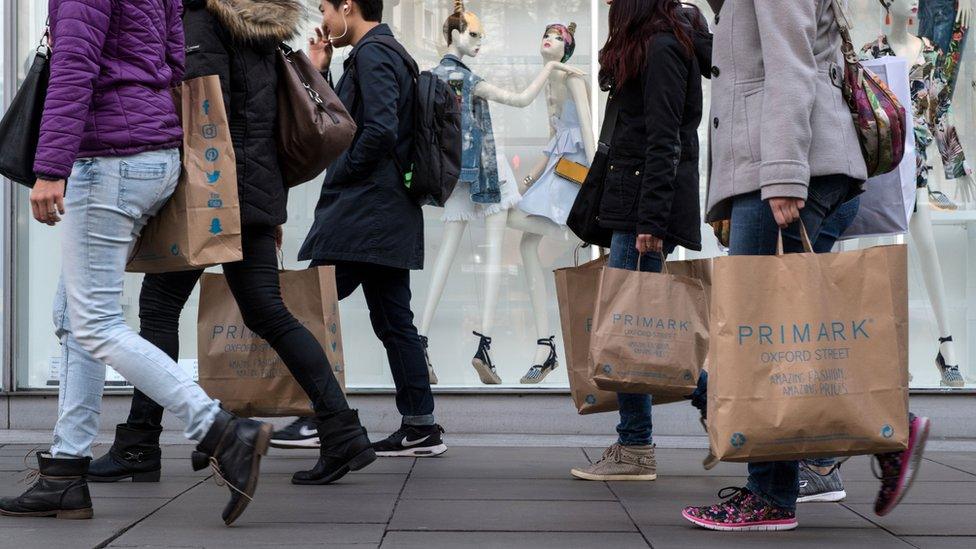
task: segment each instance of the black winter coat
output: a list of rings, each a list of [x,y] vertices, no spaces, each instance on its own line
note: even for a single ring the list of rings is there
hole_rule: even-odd
[[[422,269],[424,260],[423,211],[408,194],[401,174],[394,159],[394,150],[400,159],[409,159],[412,145],[415,87],[412,76],[402,58],[390,48],[369,39],[380,35],[393,36],[388,26],[382,23],[367,33],[348,55],[342,77],[336,85],[336,93],[357,123],[357,133],[350,148],[328,168],[315,213],[315,221],[299,254],[299,259],[330,263],[338,261],[360,262],[405,269]]]
[[[666,245],[679,245],[689,249],[701,250],[701,219],[699,197],[699,143],[697,130],[702,117],[702,71],[710,71],[711,35],[703,32],[696,39],[695,55],[690,56],[672,33],[663,32],[651,35],[644,71],[612,93],[619,106],[619,117],[608,152],[608,169],[600,211],[600,224],[606,228],[653,235],[664,240]]]
[[[186,51],[186,79],[207,75],[219,75],[236,159],[242,223],[247,226],[275,226],[285,223],[287,216],[287,193],[278,163],[275,135],[277,104],[276,46],[298,32],[303,6],[296,0],[184,0],[184,23]]]

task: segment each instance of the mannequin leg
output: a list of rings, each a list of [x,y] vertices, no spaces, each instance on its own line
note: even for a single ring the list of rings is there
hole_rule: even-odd
[[[487,255],[485,283],[485,297],[482,320],[482,333],[487,335],[491,334],[495,317],[500,286],[500,280],[501,270],[500,266],[504,234],[508,219],[508,209],[486,217],[486,226],[487,236],[486,241]]]
[[[419,332],[421,336],[427,336],[438,306],[443,294],[450,271],[456,257],[464,232],[468,225],[468,221],[451,221],[445,223],[444,232],[441,248],[436,259],[433,271],[433,275],[429,289],[421,324]]]
[[[917,210],[911,221],[910,228],[910,234],[915,244],[920,260],[923,277],[932,308],[937,321],[940,338],[945,338],[951,335],[947,306],[947,302],[942,271],[935,243],[927,193],[922,189],[916,194]],[[941,344],[940,349],[947,365],[958,365],[953,342],[949,341]]]

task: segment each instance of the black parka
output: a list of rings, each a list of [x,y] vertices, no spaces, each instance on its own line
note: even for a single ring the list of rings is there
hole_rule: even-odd
[[[184,24],[186,51],[186,79],[212,74],[219,75],[236,159],[242,222],[245,226],[275,226],[285,223],[287,216],[287,193],[278,163],[275,135],[277,104],[276,46],[297,33],[303,7],[297,0],[184,0]]]
[[[699,199],[699,148],[698,129],[702,116],[702,76],[710,71],[711,35],[703,32],[696,35],[694,55],[690,55],[672,32],[660,32],[649,37],[645,66],[639,75],[612,91],[619,106],[619,117],[608,153],[609,166],[599,215],[601,225],[610,229],[654,235],[667,243],[695,250],[701,250],[701,219]]]

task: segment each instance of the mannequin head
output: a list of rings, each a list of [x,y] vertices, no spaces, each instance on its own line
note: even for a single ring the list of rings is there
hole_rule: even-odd
[[[478,17],[472,12],[466,11],[462,0],[454,0],[454,12],[448,17],[443,26],[443,33],[449,47],[454,47],[461,56],[477,56],[481,48],[484,35],[484,29]]]
[[[557,61],[565,63],[572,57],[575,49],[575,37],[576,23],[570,23],[568,27],[561,24],[552,24],[548,25],[545,31],[541,47],[541,53],[543,58],[547,61]]]
[[[373,27],[382,20],[383,0],[322,0],[319,7],[323,17],[323,23],[329,34],[329,38],[335,47],[344,47],[350,45],[355,37],[361,36],[364,27]]]
[[[892,16],[902,19],[906,19],[917,15],[919,2],[916,0],[880,0],[883,6],[888,3],[888,10]]]

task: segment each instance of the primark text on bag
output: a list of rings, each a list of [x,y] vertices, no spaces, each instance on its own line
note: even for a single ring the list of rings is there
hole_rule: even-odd
[[[905,246],[887,246],[834,254],[801,253],[775,256],[729,256],[715,259],[711,314],[712,330],[708,396],[709,437],[714,454],[726,461],[769,461],[879,453],[903,450],[908,441],[907,294],[907,255]]]

